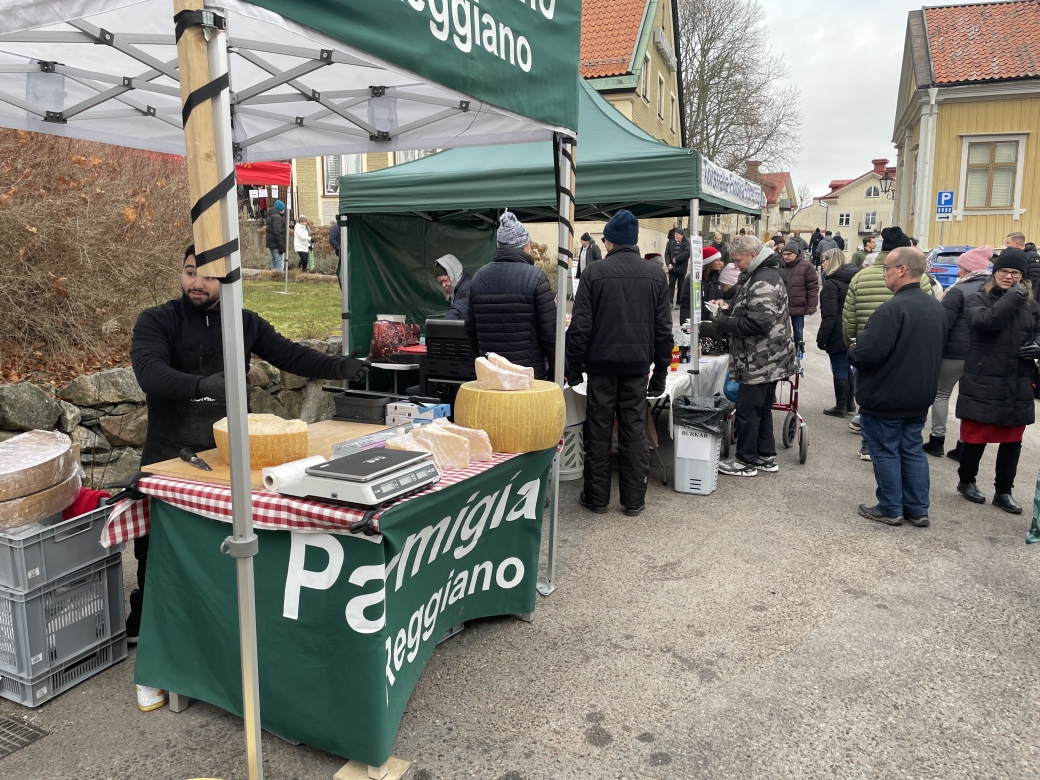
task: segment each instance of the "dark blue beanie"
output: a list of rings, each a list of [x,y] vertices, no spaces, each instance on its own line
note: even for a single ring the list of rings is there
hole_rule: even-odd
[[[636,245],[638,241],[639,224],[634,215],[629,210],[618,210],[605,226],[603,234],[605,239],[616,245]]]

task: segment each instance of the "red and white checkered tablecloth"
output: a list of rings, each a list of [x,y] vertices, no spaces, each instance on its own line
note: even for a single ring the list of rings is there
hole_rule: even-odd
[[[230,487],[164,477],[153,476],[140,479],[138,489],[147,496],[141,501],[123,500],[114,507],[102,534],[101,544],[107,548],[148,534],[150,526],[150,497],[155,497],[179,508],[213,519],[230,523],[232,519]],[[296,498],[265,490],[252,492],[253,523],[255,527],[270,530],[284,530],[325,533],[349,533],[349,526],[364,517],[366,511],[340,505]],[[492,461],[474,463],[467,469],[448,469],[443,471],[439,482],[390,503],[375,516],[373,523],[377,529],[379,514],[394,506],[439,491],[482,473],[513,458],[517,454],[495,453]]]

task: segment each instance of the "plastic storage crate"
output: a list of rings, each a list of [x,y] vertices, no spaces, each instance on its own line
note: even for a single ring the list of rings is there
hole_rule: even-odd
[[[720,436],[676,425],[673,429],[673,440],[675,444],[674,471],[674,489],[678,492],[705,495],[713,493],[717,486],[719,460],[722,437]],[[684,436],[702,440],[706,439],[707,459],[680,457],[681,440]],[[703,452],[705,448],[703,443],[699,447]]]
[[[0,676],[14,675],[26,680],[34,679],[125,631],[121,554],[116,554],[27,593],[22,593],[0,588]]]
[[[81,682],[125,659],[127,655],[127,640],[124,632],[97,647],[87,650],[73,658],[31,679],[0,674],[0,697],[12,700],[28,707],[36,707],[64,692]]]
[[[102,531],[107,521],[111,507],[104,506],[72,519],[63,521],[60,513],[40,522],[6,532],[0,532],[0,587],[23,593],[46,584],[122,550],[123,544],[106,550],[100,543]]]
[[[378,396],[358,391],[344,391],[333,396],[336,408],[334,419],[344,421],[378,424],[384,424],[386,416],[386,406],[394,399],[387,396]]]
[[[559,479],[563,481],[570,481],[582,478],[584,470],[584,455],[583,422],[564,428],[563,439],[563,448],[560,456]]]

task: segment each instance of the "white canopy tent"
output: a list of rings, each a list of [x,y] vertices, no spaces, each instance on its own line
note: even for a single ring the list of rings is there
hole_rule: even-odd
[[[225,0],[204,6],[201,0],[57,0],[29,3],[0,0],[0,126],[187,156],[194,209],[192,215],[200,273],[222,281],[224,366],[245,366],[237,211],[234,183],[234,162],[276,160],[296,157],[557,140],[560,185],[561,247],[569,247],[577,98],[567,86],[576,84],[580,6],[547,0],[505,3],[494,11],[509,32],[509,59],[503,34],[500,51],[495,33],[471,36],[468,2],[463,28],[459,11],[443,19],[445,32],[453,20],[455,36],[441,35],[434,3],[421,15],[422,0],[375,2],[371,0],[295,0],[288,2]],[[262,778],[252,558],[258,545],[253,531],[246,409],[246,380],[240,371],[226,371],[234,530],[222,549],[237,560],[243,692],[249,778]],[[562,249],[559,277],[569,273],[569,251]],[[558,352],[562,355],[564,307],[560,306]],[[559,359],[556,379],[562,383],[563,359]],[[525,69],[519,40],[527,46]]]

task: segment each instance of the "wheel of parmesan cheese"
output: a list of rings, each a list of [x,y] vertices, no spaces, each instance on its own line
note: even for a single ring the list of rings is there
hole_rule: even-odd
[[[307,424],[300,420],[286,420],[270,414],[248,414],[248,423],[250,463],[251,470],[277,466],[307,457],[309,440]],[[230,463],[229,454],[227,418],[223,418],[214,424],[213,430],[216,447],[226,462]]]
[[[553,382],[534,380],[529,390],[482,390],[476,381],[464,383],[459,389],[454,410],[455,422],[467,428],[484,430],[489,436],[494,451],[505,453],[524,453],[555,447],[562,437],[566,416],[566,408],[561,388]]]

